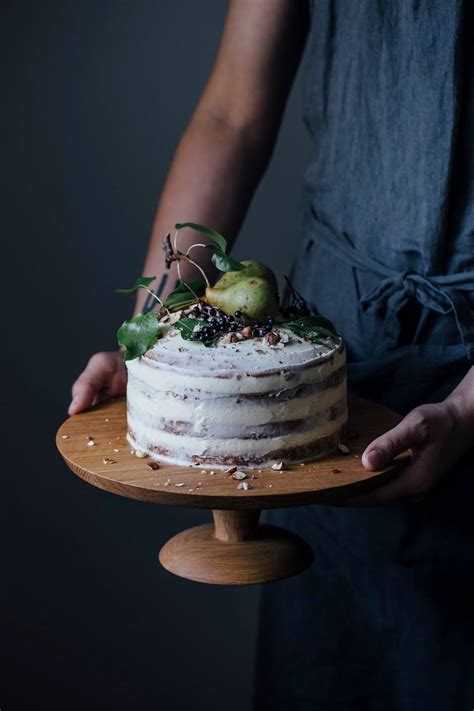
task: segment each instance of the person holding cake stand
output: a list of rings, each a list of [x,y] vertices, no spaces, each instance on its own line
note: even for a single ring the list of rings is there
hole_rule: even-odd
[[[297,578],[265,587],[261,609],[256,698],[256,709],[312,709],[388,711],[467,709],[474,707],[474,516],[474,366],[474,117],[473,46],[474,10],[468,3],[335,3],[298,0],[232,0],[213,71],[177,148],[159,203],[143,274],[159,274],[159,295],[164,297],[174,286],[176,266],[167,271],[161,238],[183,215],[212,226],[234,240],[270,158],[293,79],[307,42],[305,120],[314,142],[304,183],[303,245],[292,271],[292,281],[308,302],[332,320],[343,335],[348,353],[348,383],[352,392],[400,411],[405,418],[366,447],[361,463],[368,469],[378,469],[409,447],[412,458],[398,477],[369,495],[348,501],[345,507],[316,506],[274,511],[270,517],[301,534],[312,545],[319,563]],[[124,394],[126,375],[121,353],[95,353],[73,386],[69,414],[80,412],[101,399]],[[152,308],[140,291],[135,312]],[[182,264],[183,279],[195,277],[191,264]],[[200,263],[211,274],[210,252]],[[189,229],[184,242],[195,237]]]

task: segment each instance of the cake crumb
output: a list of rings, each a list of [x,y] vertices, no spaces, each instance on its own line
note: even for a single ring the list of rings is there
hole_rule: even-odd
[[[109,418],[105,418],[105,422],[109,422]]]
[[[164,482],[164,486],[169,486],[171,484],[171,480],[169,479],[168,479]]]
[[[338,444],[338,449],[341,453],[345,454],[349,454],[350,452],[349,448],[345,444],[341,443]]]
[[[131,449],[130,452],[131,455],[134,455],[135,454],[135,450]]]
[[[300,462],[300,466],[303,466],[301,467],[305,466],[305,464],[303,461],[301,464]]]
[[[117,462],[114,460],[106,457],[104,458],[103,459],[103,463],[106,465],[110,464],[114,464]]]

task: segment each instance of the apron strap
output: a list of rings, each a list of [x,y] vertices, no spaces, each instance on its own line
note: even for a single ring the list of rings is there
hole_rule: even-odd
[[[470,360],[474,360],[474,312],[464,292],[474,292],[474,271],[452,274],[427,276],[408,271],[396,272],[372,257],[356,249],[350,242],[347,236],[342,236],[334,232],[326,225],[317,220],[316,242],[323,245],[336,256],[355,268],[377,274],[381,277],[380,283],[361,297],[360,305],[363,312],[383,315],[396,314],[409,298],[414,298],[423,306],[441,314],[453,314],[460,337]],[[385,335],[392,341],[394,324],[392,319],[384,320]]]

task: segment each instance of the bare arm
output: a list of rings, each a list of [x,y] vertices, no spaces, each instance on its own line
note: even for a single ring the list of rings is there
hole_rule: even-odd
[[[299,0],[232,0],[218,54],[207,84],[177,148],[159,201],[143,273],[148,276],[157,275],[157,284],[165,282],[160,295],[165,296],[174,286],[177,277],[175,265],[166,271],[162,249],[162,237],[179,221],[194,221],[213,226],[233,243],[257,186],[268,164],[277,136],[289,91],[303,51],[308,21],[307,2]],[[94,356],[73,387],[73,401],[68,412],[72,414],[88,407],[99,399],[124,392],[125,371],[118,355],[101,353]],[[209,250],[200,250],[199,261],[208,273],[212,274]],[[181,249],[198,240],[191,230],[185,230],[181,238]],[[184,265],[181,276],[187,280],[197,276],[192,266]],[[146,299],[145,292],[139,292],[135,312],[142,310]]]

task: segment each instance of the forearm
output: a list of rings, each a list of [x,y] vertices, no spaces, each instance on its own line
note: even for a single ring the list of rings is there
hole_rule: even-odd
[[[233,126],[226,118],[215,116],[208,110],[198,107],[178,146],[165,183],[157,209],[144,268],[142,273],[147,276],[156,275],[157,279],[152,287],[162,286],[160,295],[163,299],[174,287],[177,277],[176,264],[167,271],[162,247],[164,234],[172,231],[177,222],[192,221],[211,226],[223,234],[232,243],[237,234],[255,190],[269,160],[274,137],[265,127],[249,126]],[[203,235],[186,228],[179,236],[179,248],[183,251],[194,242],[204,243],[208,240]],[[197,248],[192,255],[205,270],[209,277],[213,277],[216,272],[210,261],[211,250]],[[189,280],[200,276],[198,271],[191,265],[182,263],[180,268],[183,279]],[[138,294],[135,313],[143,309],[148,294],[142,291]]]

